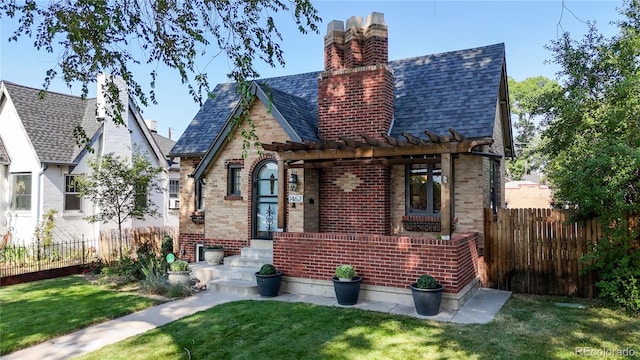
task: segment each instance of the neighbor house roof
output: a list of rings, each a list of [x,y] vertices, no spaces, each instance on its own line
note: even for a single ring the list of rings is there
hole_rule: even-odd
[[[156,132],[151,132],[152,135],[158,146],[163,154],[168,154],[175,144],[177,142],[169,138],[161,135]],[[174,170],[179,170],[179,158],[170,160],[170,168]]]
[[[501,82],[506,82],[504,43],[487,46],[393,61],[388,63],[394,77],[394,117],[390,135],[397,136],[405,132],[422,138],[426,129],[438,134],[448,133],[448,128],[453,128],[468,138],[492,137]],[[295,133],[294,140],[318,140],[318,77],[321,71],[303,74],[256,80],[261,90],[271,95],[272,113],[280,113],[284,120]],[[235,84],[219,84],[213,91],[214,98],[207,100],[171,151],[171,156],[203,156],[212,144],[219,143],[216,139],[224,135],[223,128],[236,109],[239,98]]]
[[[7,152],[6,151],[4,144],[1,137],[0,138],[0,164],[4,164],[5,165],[10,164],[10,159]]]
[[[79,97],[52,92],[46,92],[42,100],[40,96],[41,90],[4,81],[5,86],[20,118],[26,132],[41,163],[66,164],[71,164],[81,150],[76,144],[73,131],[76,125],[83,125],[87,136],[91,138],[99,128],[99,124],[95,121],[95,99],[83,99]]]

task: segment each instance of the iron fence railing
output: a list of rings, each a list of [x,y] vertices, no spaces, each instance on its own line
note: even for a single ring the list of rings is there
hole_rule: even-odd
[[[171,236],[176,247],[178,232],[176,228],[166,227],[150,227],[146,228],[128,229],[124,231],[122,240],[120,240],[116,231],[106,231],[102,232],[99,240],[80,238],[55,236],[56,240],[49,244],[36,241],[30,244],[7,244],[0,249],[0,277],[5,277],[77,265],[83,265],[99,259],[107,263],[117,260],[121,257],[130,257],[135,258],[138,251],[142,249],[159,254],[163,237],[167,235]]]
[[[4,277],[39,271],[65,267],[75,265],[82,265],[96,258],[94,242],[93,240],[76,239],[67,241],[48,244],[44,244],[37,242],[31,244],[21,245],[10,244],[5,246],[0,252],[0,277]]]

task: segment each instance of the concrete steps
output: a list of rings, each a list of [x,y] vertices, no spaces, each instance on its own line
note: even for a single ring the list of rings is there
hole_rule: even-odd
[[[253,295],[258,293],[255,275],[262,265],[273,262],[273,255],[272,242],[264,240],[251,240],[251,247],[241,248],[241,255],[228,256],[224,258],[223,265],[199,265],[194,266],[193,274],[213,292],[219,292],[240,295]]]

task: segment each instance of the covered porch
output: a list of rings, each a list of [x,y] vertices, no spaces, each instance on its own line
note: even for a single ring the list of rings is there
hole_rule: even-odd
[[[289,179],[288,173],[295,169],[376,168],[388,169],[397,165],[439,163],[441,171],[439,216],[403,216],[406,228],[428,229],[429,235],[419,232],[414,235],[396,235],[378,227],[368,232],[364,229],[355,232],[335,231],[320,231],[288,232],[288,190],[288,181],[279,181],[278,227],[286,230],[273,235],[273,263],[286,274],[283,291],[291,293],[326,296],[332,296],[333,290],[330,279],[337,265],[352,264],[363,279],[361,295],[363,299],[413,304],[409,284],[425,273],[431,274],[446,287],[442,307],[448,309],[458,309],[472,296],[479,286],[479,234],[474,232],[455,232],[454,194],[455,190],[454,159],[459,154],[475,155],[479,157],[499,157],[503,155],[486,152],[484,147],[493,144],[492,138],[468,139],[451,128],[450,135],[439,136],[426,131],[429,141],[404,133],[404,139],[383,135],[379,140],[362,134],[359,141],[340,136],[341,141],[294,142],[263,144],[265,150],[276,152],[280,179]],[[355,206],[344,211],[362,211],[363,218],[367,216],[364,210]],[[381,187],[380,193],[389,198],[388,188]],[[376,187],[375,182],[361,181],[364,186]],[[322,207],[323,193],[319,192],[316,200]]]

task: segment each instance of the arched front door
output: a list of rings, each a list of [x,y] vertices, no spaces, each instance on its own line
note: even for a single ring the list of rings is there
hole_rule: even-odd
[[[254,173],[253,186],[253,207],[252,214],[253,222],[253,237],[256,239],[273,239],[273,232],[277,231],[277,205],[278,197],[278,167],[276,162],[271,160],[267,160],[258,165]]]

